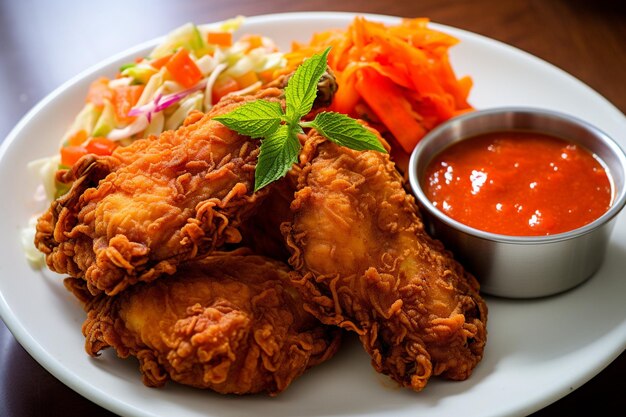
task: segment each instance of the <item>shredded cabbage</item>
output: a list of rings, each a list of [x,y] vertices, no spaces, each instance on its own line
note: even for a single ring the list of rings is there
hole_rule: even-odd
[[[207,79],[207,83],[205,88],[204,99],[204,105],[205,111],[209,110],[213,107],[212,98],[212,94],[213,88],[218,76],[227,68],[227,63],[218,64],[211,74]]]
[[[40,269],[45,266],[45,258],[44,254],[38,251],[34,244],[36,230],[37,216],[32,216],[27,227],[22,228],[20,235],[22,248],[28,261],[33,268]]]
[[[261,75],[287,66],[282,53],[278,52],[273,41],[266,37],[256,37],[262,41],[251,48],[251,44],[244,38],[237,40],[229,46],[223,46],[208,44],[208,33],[219,31],[232,33],[239,29],[244,21],[244,17],[238,17],[219,23],[198,26],[188,23],[174,30],[164,38],[163,42],[154,48],[149,57],[122,67],[118,76],[108,82],[108,87],[112,89],[135,85],[145,85],[137,102],[130,110],[127,117],[137,117],[129,122],[127,118],[121,122],[115,115],[113,104],[107,100],[103,107],[88,103],[76,117],[74,122],[63,138],[62,147],[67,144],[68,139],[81,130],[85,132],[87,137],[100,136],[123,143],[180,125],[180,119],[186,117],[184,111],[193,108],[205,112],[212,109],[214,89],[219,82],[229,78],[236,80],[254,73],[261,81]],[[200,71],[203,78],[196,86],[190,89],[184,88],[169,76],[166,65],[153,66],[153,58],[167,59],[169,53],[180,46],[189,49],[189,55]],[[232,93],[241,94],[257,90],[259,82],[248,82]],[[192,94],[195,105],[190,106],[188,99]]]
[[[117,125],[106,131],[107,124],[98,132],[113,140],[131,139],[159,133],[164,129],[174,128],[180,125],[191,109],[196,109],[206,112],[213,107],[213,91],[220,78],[227,77],[235,80],[252,72],[258,75],[284,67],[286,63],[282,53],[276,51],[276,47],[272,40],[261,36],[262,44],[250,50],[250,44],[244,40],[240,40],[227,47],[206,44],[205,40],[209,32],[216,31],[233,32],[239,28],[245,19],[240,16],[222,23],[197,26],[186,24],[172,31],[148,56],[166,56],[167,48],[181,45],[192,49],[189,55],[201,72],[203,79],[192,88],[186,89],[168,77],[165,65],[158,70],[152,67],[148,59],[126,66],[121,73],[123,77],[110,81],[109,86],[136,84],[145,84],[144,89],[139,99],[127,115],[138,118],[127,125]],[[263,84],[258,81],[244,85],[232,94],[243,94],[257,90]],[[105,106],[105,114],[99,115],[99,119],[110,120],[110,110]],[[192,94],[194,106],[190,105],[188,99]],[[158,113],[162,115],[152,124],[153,119]],[[87,129],[89,135],[94,131]]]
[[[132,123],[123,128],[113,129],[107,134],[107,138],[116,141],[133,136],[134,135],[145,130],[149,126],[150,122],[148,119],[147,115],[141,115],[135,119]]]
[[[55,199],[56,189],[55,174],[59,167],[60,163],[60,155],[53,155],[55,156],[41,158],[28,163],[27,168],[32,175],[40,179],[47,201],[51,201]]]
[[[143,133],[145,137],[149,137],[151,135],[158,135],[163,132],[165,119],[163,111],[152,116],[150,123]]]
[[[249,94],[261,88],[262,84],[259,80],[258,82],[254,83],[247,87],[233,92],[230,94],[237,95],[244,95]]]
[[[189,23],[174,30],[144,59],[122,66],[118,75],[105,82],[103,88],[112,95],[103,95],[100,102],[87,102],[76,116],[73,122],[61,139],[60,147],[83,146],[93,137],[101,136],[116,142],[120,146],[126,146],[138,138],[159,134],[165,130],[179,128],[191,110],[209,111],[213,107],[215,96],[219,97],[227,91],[231,94],[247,94],[260,88],[264,82],[269,81],[268,74],[286,67],[286,60],[270,38],[249,35],[233,42],[229,47],[208,43],[208,33],[219,31],[234,33],[242,25],[244,18],[240,16],[224,22],[197,26]],[[188,49],[189,56],[203,75],[200,81],[190,88],[184,88],[167,70],[167,59],[174,49],[181,47]],[[59,154],[52,157],[40,159],[29,163],[29,169],[42,180],[44,197],[50,201],[67,190],[55,182],[55,173],[61,165]],[[143,86],[138,99],[124,117],[120,115],[115,96],[118,92],[138,86]],[[218,85],[224,85],[226,81],[234,81],[235,89],[217,91]],[[155,64],[157,55],[162,62]],[[249,41],[253,36],[255,43]]]
[[[203,93],[197,92],[192,94],[183,100],[181,102],[178,107],[166,121],[165,124],[165,130],[172,130],[178,128],[183,122],[189,113],[194,109],[201,110],[203,105]]]

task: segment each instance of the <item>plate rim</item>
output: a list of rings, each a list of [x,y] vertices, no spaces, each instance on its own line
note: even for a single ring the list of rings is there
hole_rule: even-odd
[[[155,415],[118,399],[112,400],[108,394],[90,381],[85,381],[74,373],[46,350],[36,339],[12,310],[4,295],[0,290],[0,316],[19,344],[43,367],[61,382],[82,396],[108,410],[121,415],[151,416]],[[108,67],[115,62],[151,48],[165,36],[160,36],[121,51],[81,71],[50,92],[29,110],[10,131],[0,146],[0,161],[4,161],[5,153],[28,124],[56,98],[74,85]],[[466,37],[520,54],[536,62],[540,62],[568,79],[603,101],[605,105],[609,106],[626,119],[623,113],[611,102],[588,85],[557,66],[524,50],[481,34],[431,21],[430,26],[438,30],[449,31],[452,35],[461,34]],[[605,356],[586,372],[579,375],[577,381],[569,380],[567,385],[574,388],[567,392],[562,392],[561,387],[546,392],[540,397],[544,400],[509,411],[508,415],[524,412],[534,412],[562,398],[591,379],[617,358],[626,348],[626,342],[622,342],[622,349],[617,348],[612,355]],[[306,12],[271,13],[245,17],[247,22],[258,23],[284,21],[303,18],[310,19],[333,17],[341,20],[356,16],[364,16],[373,20],[379,20],[387,22],[397,21],[403,17],[379,14],[352,12],[312,11]],[[626,322],[620,324],[625,327]]]

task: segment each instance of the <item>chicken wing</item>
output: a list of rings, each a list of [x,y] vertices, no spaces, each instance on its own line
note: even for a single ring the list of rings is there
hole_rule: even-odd
[[[71,190],[53,203],[38,221],[35,244],[46,256],[47,265],[54,271],[85,279],[91,292],[95,294],[102,290],[111,296],[138,282],[150,281],[161,275],[174,273],[179,263],[208,253],[224,244],[242,241],[238,227],[267,193],[269,188],[253,193],[255,167],[259,150],[259,140],[237,134],[211,118],[232,110],[243,103],[254,99],[280,100],[283,90],[269,87],[254,96],[244,97],[231,95],[217,104],[208,115],[193,112],[179,130],[163,132],[160,136],[137,140],[127,147],[118,147],[111,156],[97,157],[90,154],[79,160],[71,170],[61,171],[56,175],[61,182],[73,184]]]
[[[322,324],[303,310],[298,294],[290,284],[287,265],[264,257],[246,254],[240,250],[235,253],[215,255],[180,266],[176,274],[168,279],[138,284],[113,297],[102,294],[94,296],[87,290],[85,280],[67,277],[65,286],[82,300],[89,315],[83,326],[87,352],[94,357],[107,347],[113,347],[120,357],[136,356],[139,360],[144,383],[155,388],[164,385],[168,379],[190,386],[211,389],[220,393],[242,394],[264,392],[275,395],[284,390],[307,369],[328,359],[336,352],[340,342],[340,329]]]
[[[333,324],[357,332],[377,371],[387,374],[402,385],[418,391],[424,388],[432,374],[456,380],[467,379],[482,357],[486,339],[487,306],[479,295],[477,281],[456,262],[440,243],[426,234],[413,197],[404,190],[402,180],[388,156],[374,151],[360,152],[341,147],[313,135],[309,140],[302,156],[304,162],[295,199],[292,205],[293,221],[283,226],[283,233],[292,252],[290,263],[299,272],[292,277],[305,302],[305,308],[326,324]]]

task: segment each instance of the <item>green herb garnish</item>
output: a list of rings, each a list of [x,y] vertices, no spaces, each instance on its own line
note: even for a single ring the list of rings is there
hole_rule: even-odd
[[[327,67],[327,58],[330,47],[321,53],[314,55],[301,64],[290,79],[285,90],[286,108],[284,113],[279,103],[260,99],[244,104],[231,112],[214,118],[229,128],[241,134],[255,138],[262,138],[259,157],[255,173],[255,192],[285,175],[297,160],[301,146],[297,136],[305,128],[314,128],[322,135],[334,143],[356,150],[372,150],[387,152],[375,135],[355,120],[343,114],[332,112],[322,112],[317,114],[314,120],[307,122],[300,120],[310,112],[317,94],[317,85]]]

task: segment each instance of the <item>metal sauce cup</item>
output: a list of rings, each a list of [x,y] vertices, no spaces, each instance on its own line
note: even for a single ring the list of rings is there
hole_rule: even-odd
[[[485,110],[468,113],[452,119],[432,131],[421,140],[411,155],[409,166],[409,181],[422,212],[428,232],[442,241],[455,256],[481,282],[481,291],[487,294],[515,298],[528,298],[552,295],[574,287],[591,277],[602,264],[616,216],[626,204],[626,155],[616,142],[594,126],[571,116],[541,109],[512,107]],[[600,159],[612,181],[613,195],[611,206],[603,215],[585,226],[563,233],[545,236],[511,236],[485,232],[466,225],[451,218],[433,206],[422,190],[420,182],[429,163],[433,157],[452,144],[467,138],[488,132],[519,130],[543,133],[564,139],[582,146]]]

